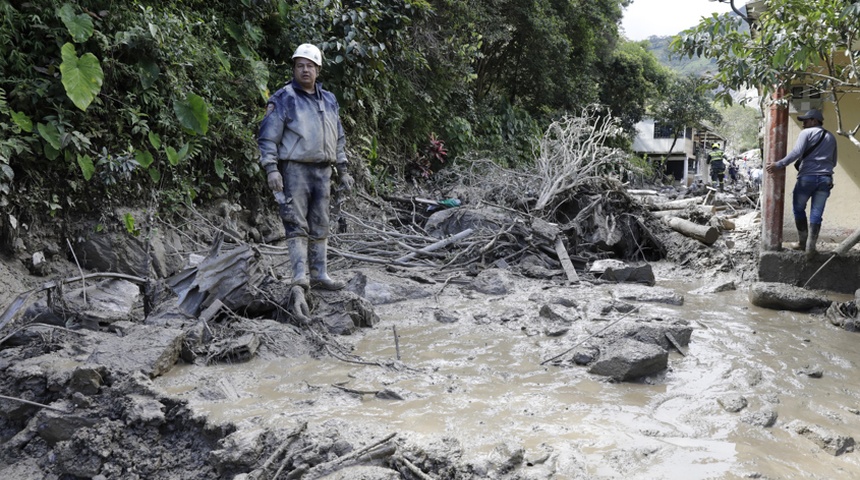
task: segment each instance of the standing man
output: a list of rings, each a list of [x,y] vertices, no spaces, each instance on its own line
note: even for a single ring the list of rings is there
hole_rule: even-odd
[[[782,160],[766,164],[767,173],[772,173],[777,169],[782,169],[796,161],[795,167],[798,171],[796,184],[793,191],[792,202],[794,216],[799,238],[797,249],[806,251],[808,256],[816,252],[816,243],[820,232],[825,204],[833,186],[833,172],[837,162],[837,146],[835,136],[823,128],[823,113],[819,110],[813,109],[796,118],[802,121],[803,129],[799,135],[795,146]],[[807,223],[806,206],[811,197],[809,221]]]
[[[720,190],[723,190],[724,184],[725,169],[724,158],[724,153],[721,149],[719,143],[712,143],[712,149],[708,154],[708,162],[710,165],[710,174],[712,182],[717,182]]]
[[[341,190],[349,193],[354,183],[347,171],[344,131],[339,116],[339,106],[334,95],[316,81],[322,66],[322,52],[313,44],[301,44],[293,55],[293,79],[268,99],[265,116],[260,125],[258,144],[261,155],[260,162],[266,172],[268,186],[274,193],[279,205],[279,214],[283,222],[289,250],[293,284],[304,288],[317,287],[328,290],[339,290],[345,285],[330,278],[327,273],[327,240],[329,232],[329,213],[331,182],[333,168]]]

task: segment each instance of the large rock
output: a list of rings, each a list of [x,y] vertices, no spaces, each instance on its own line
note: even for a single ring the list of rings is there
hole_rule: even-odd
[[[392,280],[388,282],[382,282],[371,278],[362,272],[358,272],[347,284],[346,290],[352,292],[368,301],[373,305],[380,305],[393,303],[405,300],[425,298],[431,295],[428,291],[415,285],[410,282],[405,282],[401,279]]]
[[[479,273],[469,286],[472,289],[481,293],[489,295],[504,295],[509,293],[514,287],[514,283],[510,273],[504,270],[495,268],[485,270]]]
[[[827,430],[817,425],[808,425],[795,421],[787,426],[796,433],[805,437],[817,445],[826,452],[834,456],[838,456],[854,450],[855,444],[853,437],[837,434]]]
[[[589,368],[589,373],[611,377],[620,381],[631,380],[656,373],[665,369],[668,364],[668,351],[656,345],[648,344],[629,338],[623,338],[603,346],[602,345],[599,357]]]
[[[818,308],[825,309],[833,302],[820,293],[781,283],[769,282],[758,282],[752,284],[749,289],[749,299],[752,304],[759,307],[777,310],[806,311]]]
[[[57,302],[54,308],[56,314],[63,318],[74,316],[84,327],[95,330],[122,321],[132,321],[139,315],[135,311],[135,307],[141,307],[139,302],[141,295],[139,286],[126,280],[109,278],[94,284],[90,283],[83,287],[71,291],[63,297],[64,302]]]
[[[622,283],[636,283],[651,286],[655,285],[656,281],[651,265],[646,263],[635,265],[630,265],[618,260],[607,259],[595,261],[590,268],[589,272],[594,274],[601,280]]]
[[[185,332],[181,330],[155,327],[144,325],[131,325],[123,336],[108,336],[101,341],[86,360],[87,364],[104,366],[112,374],[140,371],[151,378],[158,377],[171,369],[179,357]]]
[[[151,277],[150,272],[159,277],[164,278],[177,272],[181,267],[182,256],[177,254],[182,251],[181,241],[177,234],[154,231],[148,236],[135,236],[124,231],[116,232],[97,232],[94,224],[85,226],[77,234],[78,242],[73,245],[75,256],[83,268],[94,271],[122,273],[140,277]]]

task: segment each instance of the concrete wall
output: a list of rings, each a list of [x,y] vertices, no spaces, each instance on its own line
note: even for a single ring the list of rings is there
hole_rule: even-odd
[[[841,293],[852,294],[860,287],[860,250],[851,250],[845,255],[833,259],[815,276],[815,272],[832,256],[827,252],[818,252],[813,258],[809,259],[801,252],[788,250],[777,252],[762,252],[759,259],[758,280],[764,282],[775,282],[793,285],[802,287],[812,278],[807,288]]]
[[[821,241],[839,243],[853,232],[860,227],[860,150],[844,136],[836,135],[838,148],[838,163],[834,175],[834,187],[825,209],[821,237]],[[796,180],[796,171],[793,166],[789,166],[786,171],[784,222],[783,237],[785,241],[796,241],[797,236],[791,207],[792,193]],[[840,102],[844,130],[850,130],[860,123],[860,94],[846,97]],[[834,105],[830,102],[823,102],[821,108],[825,118],[823,127],[835,135],[838,129]],[[802,125],[796,118],[799,113],[791,112],[787,134],[789,151],[794,147],[799,133],[802,129]]]

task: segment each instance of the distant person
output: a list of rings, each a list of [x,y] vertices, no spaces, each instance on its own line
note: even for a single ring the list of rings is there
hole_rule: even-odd
[[[721,191],[723,190],[725,173],[724,153],[720,147],[719,143],[712,143],[712,149],[708,154],[708,158],[707,162],[710,166],[710,173],[711,181],[718,185]]]
[[[795,167],[798,171],[792,199],[793,211],[799,239],[797,250],[806,250],[807,256],[816,252],[816,244],[820,231],[826,202],[833,187],[833,172],[837,162],[837,146],[835,136],[823,128],[823,113],[816,108],[796,118],[802,121],[803,129],[799,135],[795,147],[782,160],[766,164],[767,173],[772,173],[778,169],[782,169],[796,161]],[[809,219],[807,223],[806,206],[811,198]]]
[[[729,175],[731,182],[733,185],[737,183],[738,175],[738,168],[736,162],[734,158],[730,160],[728,168]]]
[[[763,176],[763,172],[760,167],[756,167],[751,169],[749,175],[751,184],[755,190],[760,190],[762,183]]]

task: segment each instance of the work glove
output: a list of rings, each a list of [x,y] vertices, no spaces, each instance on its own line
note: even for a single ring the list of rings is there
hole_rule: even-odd
[[[347,193],[351,192],[354,186],[354,180],[349,174],[349,173],[344,170],[339,176],[339,188],[343,191],[347,192]]]
[[[283,179],[281,174],[277,171],[272,171],[267,176],[267,184],[271,191],[276,192],[283,192]]]

